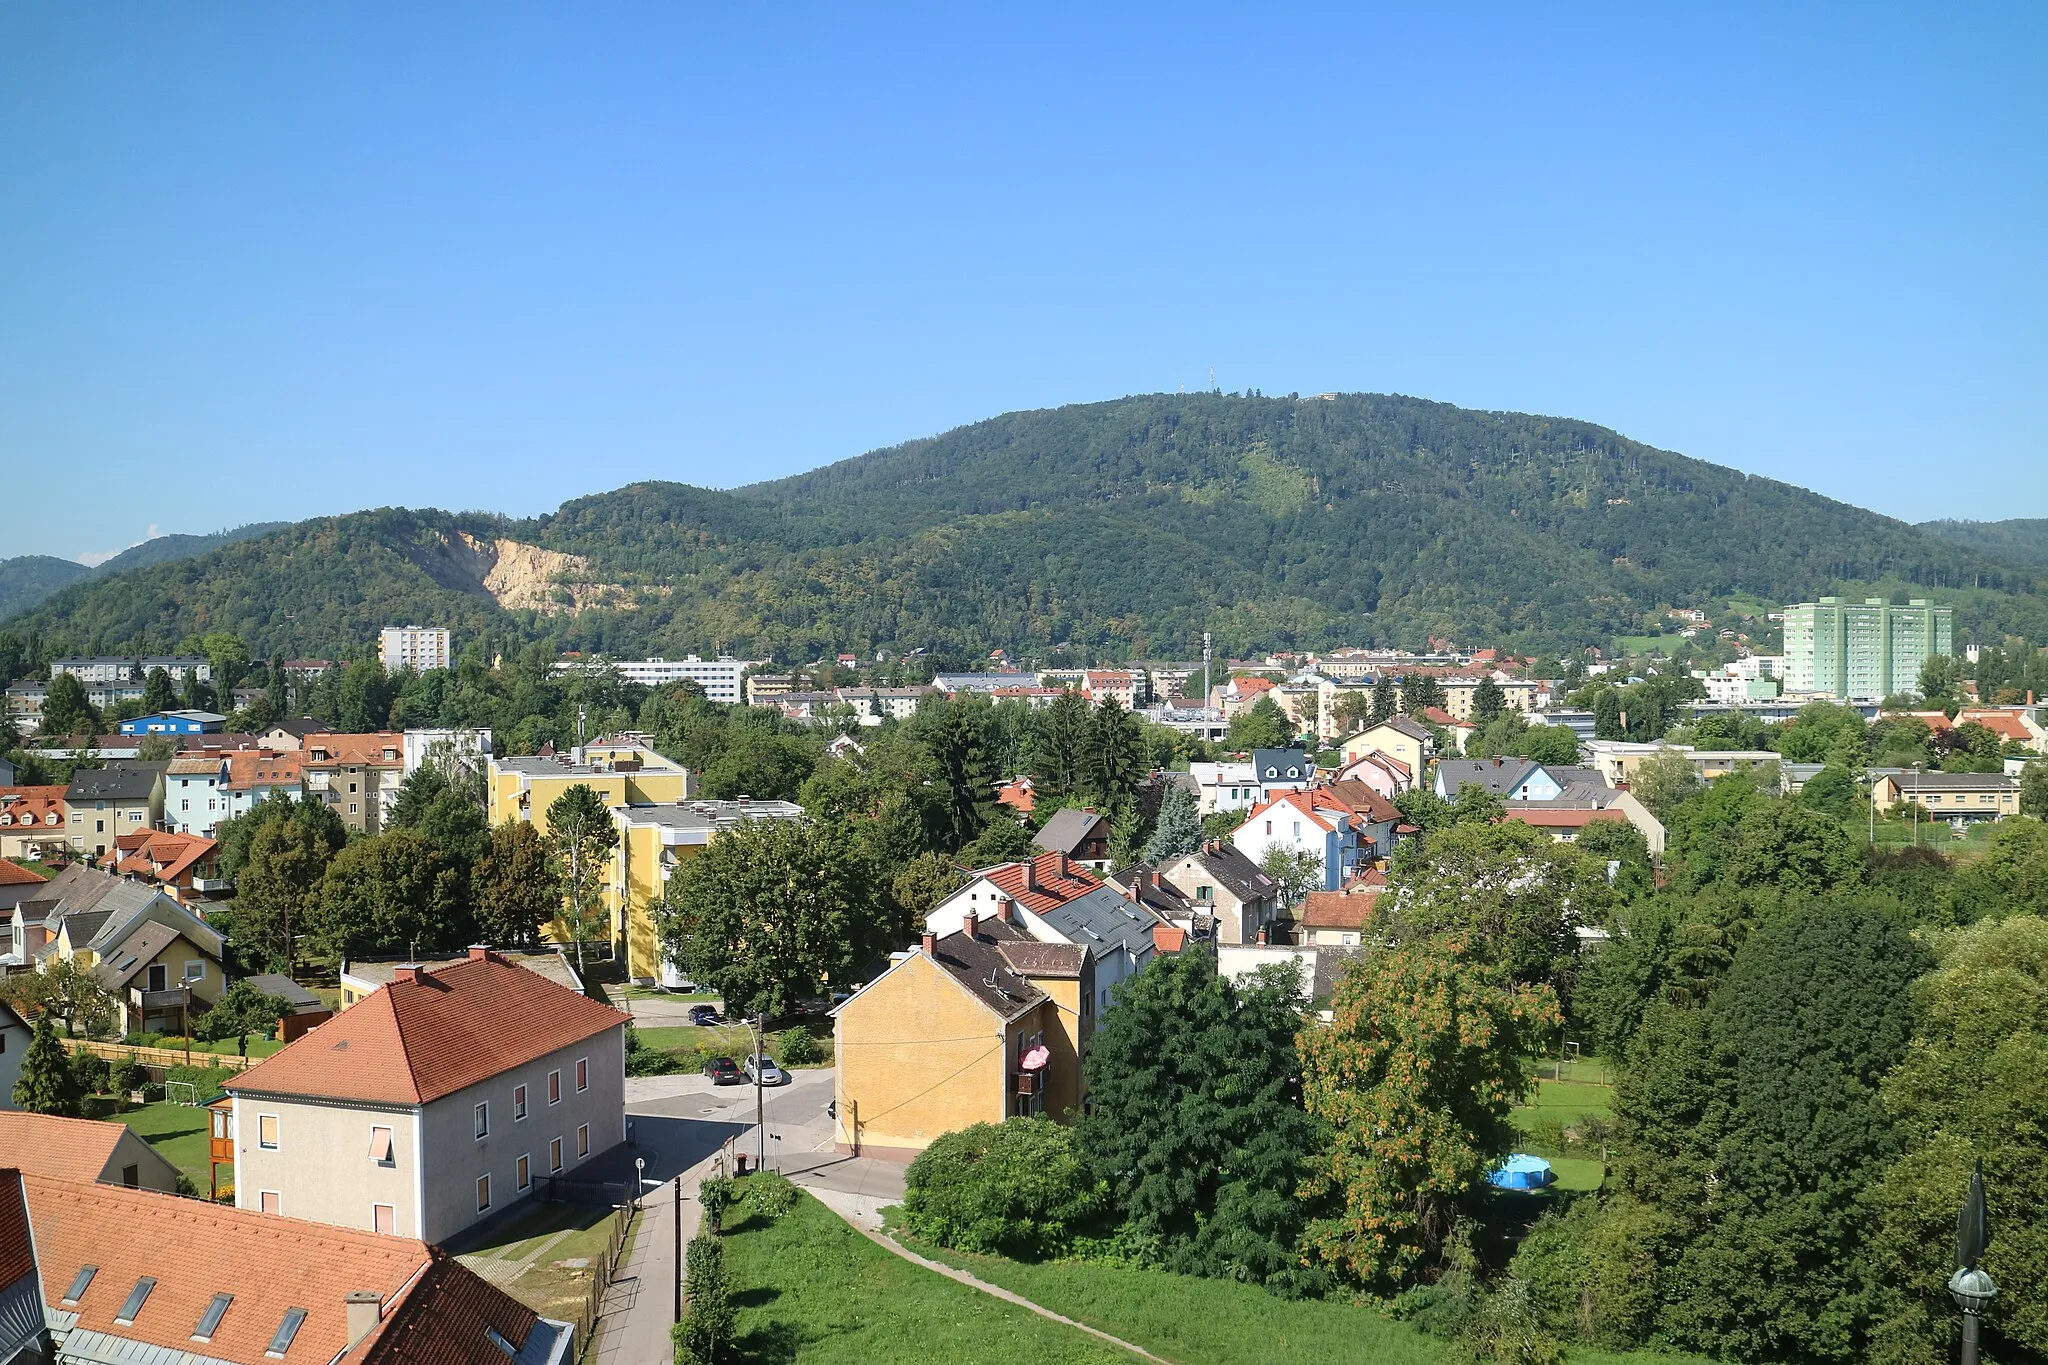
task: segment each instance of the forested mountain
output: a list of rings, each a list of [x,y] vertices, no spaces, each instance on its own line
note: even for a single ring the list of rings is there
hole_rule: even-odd
[[[225,544],[270,533],[290,523],[256,523],[210,535],[171,534],[155,537],[132,547],[94,567],[51,556],[33,555],[0,560],[0,620],[35,605],[71,584],[196,555]]]
[[[2012,519],[1994,522],[1944,520],[1921,523],[1917,529],[1947,541],[1974,549],[2011,563],[2048,567],[2048,518]]]
[[[1007,415],[782,480],[723,492],[652,482],[580,499],[531,522],[391,509],[313,521],[198,557],[72,587],[11,624],[76,647],[123,648],[168,642],[195,630],[234,629],[261,655],[341,650],[400,620],[499,630],[617,654],[718,649],[802,659],[830,649],[1042,652],[1065,643],[1098,656],[1194,653],[1206,628],[1224,651],[1356,641],[1417,645],[1428,637],[1545,647],[1606,641],[1677,605],[1706,605],[1737,593],[1776,603],[1828,591],[1929,593],[1958,605],[1960,634],[2048,636],[2040,572],[1804,490],[1645,446],[1583,421],[1467,410],[1398,396],[1342,395],[1306,400],[1201,394],[1148,396]]]

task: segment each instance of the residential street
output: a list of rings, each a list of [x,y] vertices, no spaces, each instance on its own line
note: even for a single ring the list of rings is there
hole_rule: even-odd
[[[728,1139],[752,1161],[763,1142],[755,1127],[755,1091],[751,1085],[716,1086],[700,1075],[627,1078],[625,1100],[634,1146],[608,1159],[592,1178],[631,1181],[636,1159],[646,1162],[647,1194],[631,1255],[608,1295],[598,1329],[598,1365],[664,1365],[674,1358],[669,1335],[674,1305],[675,1229],[671,1180],[681,1174],[683,1240],[696,1235],[701,1214],[695,1192]],[[880,1227],[879,1209],[903,1198],[903,1167],[877,1159],[843,1157],[833,1150],[832,1123],[826,1111],[834,1090],[832,1069],[793,1070],[789,1084],[763,1091],[768,1165],[811,1189],[823,1202],[865,1226]]]

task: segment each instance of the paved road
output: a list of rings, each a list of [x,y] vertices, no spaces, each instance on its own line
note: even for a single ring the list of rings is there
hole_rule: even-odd
[[[633,1250],[605,1302],[598,1329],[597,1365],[667,1365],[674,1358],[670,1335],[676,1271],[673,1178],[682,1177],[682,1232],[685,1243],[697,1232],[701,1216],[695,1193],[728,1140],[752,1159],[764,1142],[755,1126],[755,1089],[750,1086],[714,1086],[701,1075],[627,1078],[626,1101],[635,1144],[609,1155],[589,1178],[632,1181],[640,1159],[648,1186]],[[833,1071],[817,1069],[791,1072],[791,1083],[762,1091],[768,1163],[865,1226],[880,1227],[879,1209],[903,1198],[903,1167],[873,1159],[844,1157],[835,1152],[827,1107],[833,1096]]]

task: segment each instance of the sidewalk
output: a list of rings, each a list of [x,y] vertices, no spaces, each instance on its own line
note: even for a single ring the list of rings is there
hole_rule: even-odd
[[[675,1359],[671,1335],[677,1267],[675,1255],[676,1217],[674,1187],[672,1182],[649,1188],[644,1198],[630,1254],[603,1300],[597,1326],[596,1365],[667,1365]],[[708,1160],[682,1175],[682,1238],[686,1244],[698,1231],[702,1211],[696,1197],[697,1186],[710,1167]]]

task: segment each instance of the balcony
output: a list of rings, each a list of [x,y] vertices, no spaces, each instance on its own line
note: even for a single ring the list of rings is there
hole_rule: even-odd
[[[204,893],[233,891],[233,881],[228,878],[215,876],[213,877],[194,877],[192,884],[194,890]]]

